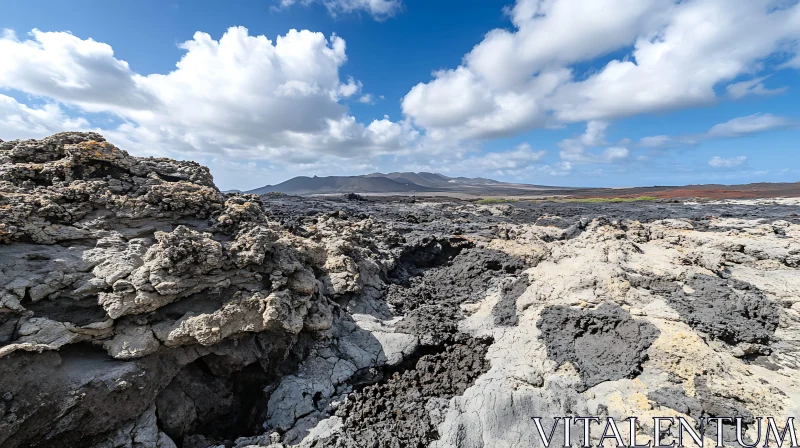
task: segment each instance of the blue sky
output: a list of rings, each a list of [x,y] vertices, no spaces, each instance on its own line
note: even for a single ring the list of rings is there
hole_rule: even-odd
[[[800,106],[800,4],[785,0],[595,0],[439,1],[399,0],[262,0],[233,2],[179,1],[110,2],[101,7],[90,1],[0,1],[0,124],[0,139],[39,138],[62,130],[94,130],[133,154],[193,159],[210,166],[220,188],[248,189],[300,175],[360,174],[373,171],[422,170],[548,185],[613,186],[800,181]]]

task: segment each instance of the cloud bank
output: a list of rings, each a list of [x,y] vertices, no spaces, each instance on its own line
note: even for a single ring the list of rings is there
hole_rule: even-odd
[[[520,0],[508,11],[514,30],[494,29],[468,53],[458,68],[433,72],[434,80],[415,85],[402,100],[403,112],[430,134],[444,139],[462,136],[485,138],[507,135],[557,122],[607,121],[643,113],[658,112],[712,103],[717,100],[715,87],[756,71],[762,60],[777,52],[795,51],[800,35],[800,7],[797,3],[768,0]],[[600,57],[630,47],[632,51],[624,58],[611,60],[599,70],[586,76],[575,71],[574,64]],[[762,78],[730,85],[731,97],[779,92],[763,88]]]
[[[514,27],[491,30],[463,59],[459,66],[435,71],[430,80],[411,86],[400,102],[403,117],[392,120],[378,109],[389,102],[377,93],[368,93],[360,80],[342,73],[348,57],[343,37],[304,30],[291,30],[272,39],[263,35],[252,35],[243,27],[230,27],[218,40],[201,31],[179,45],[184,54],[169,73],[136,73],[108,44],[62,32],[32,31],[24,37],[7,30],[0,37],[0,137],[16,138],[40,137],[63,129],[101,130],[109,139],[136,153],[191,158],[209,164],[226,185],[242,179],[238,172],[324,173],[376,170],[389,163],[398,169],[454,170],[521,176],[531,172],[561,175],[587,165],[623,167],[648,158],[639,153],[644,149],[655,151],[714,138],[733,138],[791,126],[793,119],[770,114],[752,114],[715,125],[703,134],[685,136],[654,135],[637,140],[605,141],[616,119],[750,97],[784,94],[784,86],[766,86],[765,61],[780,59],[782,68],[800,68],[800,2],[770,0],[519,0],[505,11]],[[393,16],[403,7],[401,0],[280,0],[279,7],[292,7],[297,3],[321,2],[332,15],[364,11],[380,21]],[[500,150],[480,151],[487,141],[518,136],[531,130],[559,128],[576,123],[584,132],[559,141],[553,151],[517,141]],[[351,112],[347,104],[372,104],[378,117],[360,121]],[[723,166],[729,159],[720,158],[709,166]],[[101,124],[89,116],[95,114],[108,119]]]

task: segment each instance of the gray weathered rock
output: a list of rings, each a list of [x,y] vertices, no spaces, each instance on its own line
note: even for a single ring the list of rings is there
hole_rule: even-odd
[[[534,202],[488,205],[448,199],[318,198],[220,193],[207,169],[193,162],[133,157],[92,133],[61,133],[42,140],[0,142],[0,406],[1,447],[185,447],[386,446],[497,447],[539,446],[531,416],[596,415],[648,418],[666,413],[693,419],[717,413],[783,418],[800,415],[800,275],[800,203],[795,199],[601,204]]]

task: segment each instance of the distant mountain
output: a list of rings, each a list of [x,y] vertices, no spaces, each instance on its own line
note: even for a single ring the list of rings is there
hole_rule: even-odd
[[[394,180],[386,177],[344,176],[313,177],[299,176],[276,185],[269,185],[245,192],[253,194],[263,194],[271,192],[276,192],[292,194],[310,194],[343,193],[351,192],[360,193],[389,193],[398,192],[403,193],[436,191],[434,189],[408,181]]]
[[[376,173],[357,176],[342,176],[312,177],[302,176],[296,177],[276,185],[269,185],[245,192],[253,194],[262,194],[273,192],[301,195],[313,194],[352,193],[404,193],[443,192],[460,192],[476,194],[520,194],[537,190],[560,190],[564,188],[534,185],[507,183],[484,178],[449,177],[438,173],[422,172],[393,172],[388,174]]]
[[[441,188],[447,181],[445,176],[428,173],[400,172],[388,173],[390,174],[376,173],[371,174],[360,177],[371,178],[387,178],[401,183],[410,184],[412,183],[418,185],[431,188]]]

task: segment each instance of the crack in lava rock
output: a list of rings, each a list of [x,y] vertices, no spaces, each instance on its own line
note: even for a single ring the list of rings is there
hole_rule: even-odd
[[[394,373],[386,382],[371,385],[351,394],[337,411],[336,415],[342,418],[343,426],[341,434],[314,442],[314,447],[424,447],[439,437],[437,426],[441,421],[449,399],[461,395],[480,376],[489,370],[491,364],[484,358],[492,339],[473,339],[462,335],[459,342],[444,345],[444,350],[439,353],[422,356],[412,369]]]

